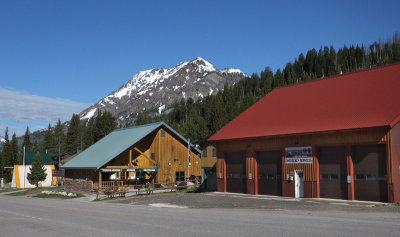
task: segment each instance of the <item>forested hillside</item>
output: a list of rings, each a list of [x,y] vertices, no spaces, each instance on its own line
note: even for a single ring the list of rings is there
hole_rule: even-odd
[[[179,101],[175,104],[174,109],[166,118],[161,118],[186,137],[190,137],[191,141],[197,144],[201,144],[208,137],[217,131],[238,115],[272,90],[277,87],[294,84],[335,75],[369,68],[400,61],[400,34],[396,33],[392,38],[384,42],[376,42],[368,46],[362,45],[357,45],[345,46],[337,50],[332,47],[325,46],[318,49],[314,49],[308,50],[306,54],[301,53],[291,62],[287,63],[283,70],[279,69],[274,72],[268,67],[259,74],[254,73],[250,78],[241,81],[232,87],[226,87],[215,96],[207,96],[197,102],[190,99],[186,101]],[[150,122],[149,118],[145,121]]]

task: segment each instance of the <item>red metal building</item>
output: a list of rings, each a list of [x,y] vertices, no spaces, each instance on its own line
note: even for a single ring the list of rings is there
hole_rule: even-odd
[[[208,139],[217,146],[217,190],[223,192],[232,192],[303,197],[328,198],[390,202],[400,202],[400,63],[380,67],[278,88],[271,92]]]

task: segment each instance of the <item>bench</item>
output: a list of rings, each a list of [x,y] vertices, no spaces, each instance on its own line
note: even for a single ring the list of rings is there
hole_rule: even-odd
[[[141,195],[145,194],[147,195],[155,193],[153,192],[153,188],[151,187],[147,187],[149,188],[139,188],[135,191],[136,193],[136,195]]]
[[[107,195],[108,198],[114,198],[116,194],[117,195],[120,197],[125,197],[127,192],[126,189],[116,189],[118,190],[110,189],[106,189],[108,190],[104,190],[104,194]]]

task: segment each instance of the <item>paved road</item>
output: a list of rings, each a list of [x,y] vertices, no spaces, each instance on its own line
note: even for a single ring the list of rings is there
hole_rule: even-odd
[[[387,207],[380,209],[361,207],[352,211],[337,204],[338,212],[331,208],[332,204],[319,204],[328,207],[326,212],[319,208],[314,212],[312,203],[308,203],[309,207],[304,210],[300,209],[293,210],[289,208],[270,209],[220,208],[178,208],[182,205],[163,202],[160,196],[154,202],[146,204],[124,204],[112,202],[88,202],[77,200],[55,200],[24,197],[15,197],[0,195],[0,236],[4,237],[13,236],[109,236],[247,236],[373,236],[399,236],[400,230],[400,216],[397,207]],[[219,198],[223,201],[225,197],[200,194],[192,194],[202,200]],[[273,202],[273,200],[263,200],[267,202]],[[251,199],[246,199],[251,203]]]

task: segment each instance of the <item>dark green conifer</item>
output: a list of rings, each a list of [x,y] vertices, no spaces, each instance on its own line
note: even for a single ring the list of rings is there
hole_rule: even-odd
[[[32,166],[30,169],[30,173],[27,174],[27,178],[30,184],[35,185],[37,188],[38,186],[40,181],[44,181],[45,180],[47,175],[46,170],[43,165],[42,163],[42,159],[39,153],[36,153],[34,158]]]
[[[28,126],[26,129],[26,130],[23,141],[22,146],[23,147],[25,147],[25,150],[28,151],[32,151],[32,143],[30,139],[30,131]]]

